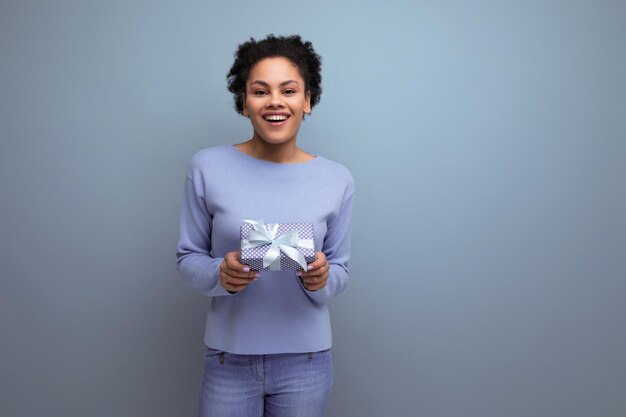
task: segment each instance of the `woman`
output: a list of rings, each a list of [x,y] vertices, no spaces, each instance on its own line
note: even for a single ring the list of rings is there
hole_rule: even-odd
[[[302,120],[319,101],[321,92],[321,63],[310,42],[303,42],[299,36],[279,37],[269,36],[261,41],[251,40],[240,45],[228,75],[229,89],[234,95],[236,111],[250,119],[253,130],[252,138],[241,143],[204,149],[193,155],[187,171],[180,223],[180,239],[177,250],[177,267],[184,280],[200,292],[211,297],[204,339],[207,348],[200,397],[200,416],[312,416],[322,416],[332,385],[331,330],[327,302],[344,290],[347,284],[352,209],[355,188],[352,176],[346,168],[321,156],[307,153],[296,146],[296,139]],[[240,226],[245,219],[263,220],[269,223],[313,223],[315,258],[306,271],[285,270],[255,272],[239,261]]]

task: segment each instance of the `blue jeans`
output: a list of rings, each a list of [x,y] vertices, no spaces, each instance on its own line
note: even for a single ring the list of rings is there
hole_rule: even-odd
[[[204,366],[204,374],[199,399],[199,417],[322,417],[331,392],[333,379],[332,356],[330,350],[310,353],[255,355],[239,355],[207,348]]]

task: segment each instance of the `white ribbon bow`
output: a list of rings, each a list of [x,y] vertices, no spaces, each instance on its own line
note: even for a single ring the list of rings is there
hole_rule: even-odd
[[[268,251],[263,258],[263,268],[269,267],[270,270],[281,270],[280,263],[280,251],[282,251],[286,256],[295,261],[306,271],[307,269],[307,264],[304,257],[297,248],[313,249],[313,239],[299,239],[297,230],[291,230],[277,239],[276,236],[279,224],[266,224],[261,220],[243,220],[246,222],[253,225],[253,230],[249,231],[248,239],[243,239],[241,243],[241,249],[247,249],[267,245],[271,245]]]

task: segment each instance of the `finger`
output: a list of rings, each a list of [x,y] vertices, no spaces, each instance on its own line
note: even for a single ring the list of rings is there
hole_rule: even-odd
[[[240,262],[240,250],[230,252],[226,254],[225,259],[226,263],[228,264],[229,268],[234,270],[245,271],[247,268],[249,271],[249,265],[246,265]]]
[[[237,278],[249,280],[261,277],[259,271],[249,271],[247,272],[239,270],[229,268],[227,264],[222,268],[221,272],[231,277],[235,277]]]
[[[305,283],[304,285],[307,290],[312,291],[316,291],[324,287],[327,284],[324,282],[322,283],[315,284],[311,284]]]
[[[329,269],[329,264],[325,264],[319,267],[320,268],[310,270],[305,272],[303,270],[300,275],[300,276],[305,277],[309,277],[320,276],[325,274],[328,273]]]
[[[230,269],[242,272],[249,272],[251,269],[249,265],[243,264],[238,260],[236,259],[230,259],[226,262],[229,268]]]
[[[227,275],[226,277],[226,281],[228,284],[235,285],[247,285],[252,281],[256,280],[258,278],[252,277],[253,278],[245,277],[236,277],[231,275]]]
[[[303,279],[302,282],[305,286],[309,287],[314,286],[320,283],[318,279],[314,278],[310,278],[308,279]]]
[[[309,271],[318,269],[319,268],[327,263],[326,255],[322,252],[316,252],[316,259],[312,262],[308,264],[308,269]]]
[[[247,287],[250,283],[255,281],[256,279],[243,278],[233,277],[225,273],[222,273],[220,279],[223,287],[230,291],[238,292]]]
[[[246,272],[239,270],[227,268],[224,272],[231,276],[241,278],[251,279],[260,277],[260,271],[250,271]]]
[[[304,282],[308,284],[318,284],[327,281],[328,277],[325,275],[321,275],[317,276],[310,276],[302,277],[303,282]]]
[[[228,269],[228,273],[233,276],[242,277],[247,277],[252,278],[257,277],[259,271],[252,271],[249,265],[243,264],[239,261],[239,257],[240,251],[239,250],[232,252],[228,253],[225,257],[226,265]]]

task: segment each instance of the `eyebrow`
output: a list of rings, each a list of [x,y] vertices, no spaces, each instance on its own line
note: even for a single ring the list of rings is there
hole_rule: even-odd
[[[256,80],[251,83],[252,84],[258,84],[262,85],[266,87],[269,87],[269,85],[267,82],[259,80]],[[293,80],[287,80],[279,84],[280,87],[292,83],[299,84],[297,81]]]

